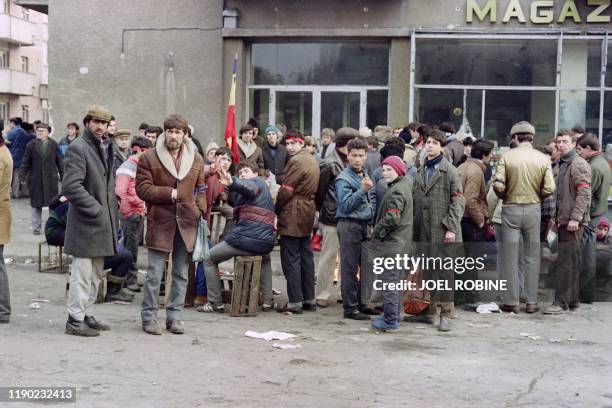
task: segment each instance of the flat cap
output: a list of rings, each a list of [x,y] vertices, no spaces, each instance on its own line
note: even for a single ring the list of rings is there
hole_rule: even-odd
[[[114,138],[125,137],[131,137],[131,134],[129,130],[125,129],[119,129],[121,130],[117,130],[115,134],[113,136]]]
[[[110,112],[105,108],[101,106],[95,106],[95,105],[90,107],[87,113],[87,115],[93,117],[91,118],[97,119],[103,121],[110,122],[112,116]]]
[[[35,129],[37,129],[41,127],[47,129],[49,132],[51,128],[47,123],[44,123],[42,122],[35,125]]]
[[[526,121],[522,121],[513,125],[511,129],[510,135],[513,136],[516,134],[528,134],[535,135],[535,129],[533,125]]]

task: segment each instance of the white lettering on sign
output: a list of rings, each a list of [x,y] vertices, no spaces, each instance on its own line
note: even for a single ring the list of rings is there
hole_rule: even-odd
[[[498,7],[496,0],[467,0],[466,7],[466,23],[474,23],[474,16],[480,22],[484,22],[497,23]],[[529,12],[529,21],[534,24],[550,24],[555,22],[555,11],[554,0],[534,0],[530,3]],[[610,23],[612,19],[610,13],[612,0],[586,0],[587,6],[592,8],[586,16],[586,22],[595,24]],[[562,24],[569,19],[576,23],[581,23],[584,18],[580,14],[575,0],[564,0],[555,23]],[[522,24],[527,22],[526,14],[519,0],[510,0],[502,18],[502,23],[508,23],[514,19]]]

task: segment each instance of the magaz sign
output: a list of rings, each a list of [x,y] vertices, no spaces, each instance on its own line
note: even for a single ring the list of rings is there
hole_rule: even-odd
[[[575,0],[564,0],[558,12],[555,8],[556,0],[531,0],[529,7],[523,8],[519,0],[510,0],[505,10],[499,9],[496,0],[467,0],[466,13],[466,23],[472,23],[475,17],[478,21],[495,23],[499,21],[505,24],[515,20],[521,23],[527,23],[527,19],[534,24],[562,24],[569,20],[575,23],[611,23],[611,0],[577,0],[587,3],[588,10],[580,14]]]

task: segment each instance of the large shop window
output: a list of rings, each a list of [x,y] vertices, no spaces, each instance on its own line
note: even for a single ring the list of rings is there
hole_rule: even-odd
[[[581,126],[600,136],[605,143],[612,143],[612,40],[604,45],[602,36],[589,36],[510,38],[495,36],[479,38],[472,35],[456,36],[417,34],[415,41],[414,99],[412,113],[415,120],[435,124],[450,120],[463,132],[496,141],[502,146],[509,145],[509,132],[513,123],[523,120],[530,121],[536,128],[536,143],[541,143],[554,135],[556,130]],[[602,63],[607,47],[607,58],[604,86],[602,82]],[[602,94],[606,103],[602,109]],[[556,71],[560,60],[560,72]]]
[[[514,86],[554,86],[556,79],[556,64],[557,42],[549,40],[458,39],[421,39],[417,40],[415,82],[419,84]]]
[[[253,84],[262,85],[388,85],[388,76],[389,46],[384,44],[352,44],[300,43],[270,44],[256,44],[252,45],[252,72]]]
[[[251,59],[248,107],[249,115],[257,120],[261,128],[271,123],[280,124],[319,137],[321,129],[328,127],[336,130],[348,126],[355,128],[367,126],[373,129],[378,125],[386,125],[388,120],[389,43],[306,43],[294,42],[290,43],[253,43],[251,49]]]

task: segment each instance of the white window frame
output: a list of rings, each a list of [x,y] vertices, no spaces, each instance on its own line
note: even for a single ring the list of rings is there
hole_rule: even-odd
[[[367,92],[371,90],[382,90],[389,91],[389,86],[324,86],[302,85],[273,86],[267,85],[250,85],[248,88],[246,106],[246,116],[250,116],[249,95],[251,90],[260,89],[269,90],[270,94],[269,103],[269,123],[276,124],[276,92],[312,92],[312,136],[318,139],[320,138],[321,124],[321,92],[335,92],[360,93],[360,102],[359,127],[365,127],[367,122]],[[387,111],[387,122],[389,113]]]
[[[0,68],[8,69],[10,66],[9,56],[9,52],[8,50],[0,49]]]
[[[23,20],[28,21],[30,21],[30,14],[28,9],[24,7],[21,7],[22,11],[22,16]]]
[[[24,72],[28,73],[29,71],[29,58],[26,56],[21,56],[21,71]]]
[[[7,122],[9,118],[8,117],[8,103],[2,102],[0,102],[0,119],[2,119],[2,121]]]
[[[22,112],[21,117],[24,122],[29,122],[29,105],[21,105],[21,108]]]
[[[601,144],[603,136],[604,92],[612,90],[612,88],[605,88],[605,77],[608,58],[612,58],[608,53],[609,33],[593,35],[566,35],[562,32],[548,35],[492,34],[445,34],[421,33],[414,31],[411,36],[410,75],[411,90],[409,97],[409,121],[414,121],[414,101],[416,89],[444,89],[483,90],[482,102],[481,135],[485,133],[485,103],[487,90],[500,90],[555,91],[555,124],[554,135],[559,131],[559,117],[560,95],[562,91],[600,91],[600,107],[598,135]],[[435,85],[415,84],[416,57],[416,39],[428,39],[486,39],[533,40],[544,40],[557,41],[557,60],[556,81],[554,86],[485,86],[463,85]],[[561,86],[561,75],[564,40],[601,40],[602,50],[602,56],[601,61],[602,65],[600,87],[573,87]]]

